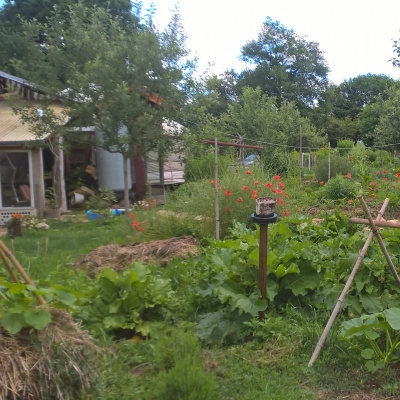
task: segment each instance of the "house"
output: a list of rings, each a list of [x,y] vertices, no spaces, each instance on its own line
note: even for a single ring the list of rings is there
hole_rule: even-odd
[[[22,123],[20,117],[14,113],[11,107],[10,96],[18,97],[24,101],[38,102],[38,118],[40,118],[40,99],[46,95],[42,92],[35,91],[33,85],[19,78],[0,71],[0,226],[5,225],[12,214],[17,213],[44,216],[46,209],[46,190],[54,188],[61,212],[72,206],[75,190],[84,187],[94,190],[98,187],[109,187],[115,191],[119,199],[123,199],[123,162],[121,154],[107,152],[95,143],[95,139],[102,135],[94,127],[68,128],[68,120],[60,117],[60,124],[69,131],[71,138],[75,132],[76,141],[69,137],[69,148],[66,152],[61,144],[64,137],[49,133],[41,135],[40,139],[32,133],[29,125]],[[165,202],[164,189],[166,184],[182,183],[183,179],[183,169],[180,162],[168,159],[161,162],[157,152],[150,152],[144,156],[139,155],[129,161],[128,168],[132,200],[142,200],[145,196],[147,182],[151,181],[153,195],[161,203]],[[54,112],[62,116],[62,108],[60,104],[51,105]],[[164,130],[169,134],[178,127],[165,123]],[[149,101],[160,101],[151,97]],[[84,136],[92,140],[81,140]],[[171,170],[172,164],[176,171]]]

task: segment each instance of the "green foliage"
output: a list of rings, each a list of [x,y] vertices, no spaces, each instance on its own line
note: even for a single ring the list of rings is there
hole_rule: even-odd
[[[328,181],[321,189],[321,197],[325,199],[334,200],[341,200],[339,199],[350,200],[356,198],[360,188],[359,184],[349,179],[347,179],[340,175],[336,175],[336,176]]]
[[[212,179],[215,175],[215,153],[210,151],[197,158],[192,157],[189,155],[185,160],[185,164],[184,173],[185,181],[190,182],[198,181],[206,179]],[[218,156],[218,169],[220,174],[223,175],[228,171],[229,165],[232,162],[228,156]]]
[[[93,212],[99,212],[108,211],[116,200],[115,194],[113,189],[107,188],[99,188],[98,192],[94,195],[90,197],[86,203],[87,209]]]
[[[341,157],[333,153],[330,158],[330,167],[329,164],[329,157],[318,157],[315,169],[315,175],[318,182],[327,182],[329,178],[329,170],[330,172],[330,178],[334,178],[338,175],[345,175],[352,171],[353,166],[351,161],[346,157]]]
[[[348,339],[364,337],[367,341],[369,347],[365,347],[360,343],[362,357],[367,360],[366,364],[366,368],[373,372],[385,366],[389,363],[393,363],[399,361],[400,333],[400,308],[391,308],[382,312],[373,314],[366,315],[343,322],[341,326],[342,330],[341,335]]]
[[[213,376],[204,371],[203,362],[200,346],[196,337],[188,333],[173,330],[161,336],[154,347],[155,360],[158,367],[163,371],[153,379],[158,383],[155,386],[156,399],[207,400],[215,397],[216,382]]]
[[[354,146],[354,144],[353,140],[347,139],[341,139],[343,140],[339,140],[337,144],[337,149],[339,153],[339,155],[343,157],[350,153]]]
[[[42,287],[39,289],[28,284],[20,282],[17,283],[11,282],[0,276],[0,326],[12,334],[16,334],[26,327],[42,330],[51,322],[51,315],[46,306],[38,306],[36,295],[45,296],[51,307],[56,308],[71,309],[77,299],[75,295],[68,287],[57,285],[53,285],[49,287]]]
[[[137,261],[128,269],[119,274],[111,268],[105,268],[100,272],[79,305],[76,316],[82,320],[87,328],[91,330],[93,334],[98,335],[103,332],[113,335],[120,331],[130,331],[132,336],[135,331],[144,336],[149,335],[155,327],[155,322],[172,320],[173,312],[179,307],[171,289],[169,280],[160,277],[153,273],[149,267]]]
[[[168,372],[161,374],[157,377],[157,384],[155,387],[156,399],[169,400],[208,400],[216,397],[216,383],[215,378],[211,375],[207,374],[202,366],[198,364],[192,364],[188,358],[184,358],[184,359],[177,361],[175,367]]]

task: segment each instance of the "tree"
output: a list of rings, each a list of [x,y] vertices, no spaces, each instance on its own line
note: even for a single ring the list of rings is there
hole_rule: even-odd
[[[255,87],[259,86],[267,97],[276,97],[278,104],[294,101],[301,111],[315,106],[328,83],[327,76],[329,69],[323,54],[316,42],[309,41],[298,35],[293,30],[288,29],[279,22],[268,17],[262,27],[257,40],[252,40],[241,48],[241,60],[254,64],[254,68],[245,70],[239,75],[238,82],[239,90],[245,86]]]
[[[193,66],[191,62],[185,60],[187,53],[184,43],[184,33],[181,26],[179,14],[175,13],[165,31],[157,33],[147,21],[138,26],[127,27],[105,10],[97,8],[91,9],[78,5],[71,8],[68,21],[61,21],[56,11],[46,24],[35,22],[24,22],[24,31],[30,46],[18,68],[23,77],[45,89],[48,94],[60,98],[70,106],[69,116],[79,125],[92,123],[103,133],[100,145],[109,151],[122,154],[124,160],[138,156],[150,149],[156,148],[164,138],[161,124],[164,118],[174,119],[185,100]],[[129,188],[126,162],[124,162],[125,194],[125,204],[129,204]],[[44,44],[40,44],[36,39],[40,35],[46,38]]]
[[[359,115],[366,106],[375,102],[379,99],[387,100],[387,96],[386,91],[392,86],[398,84],[391,78],[385,75],[369,74],[361,75],[344,81],[340,84],[331,88],[333,92],[332,110],[334,117],[342,119],[349,117],[352,121]]]
[[[275,98],[265,96],[259,87],[254,89],[249,87],[244,89],[238,101],[230,104],[227,112],[222,115],[219,120],[219,129],[228,137],[232,138],[242,136],[247,142],[264,147],[263,153],[266,166],[277,172],[284,172],[288,166],[287,159],[287,154],[300,147],[300,129],[302,133],[302,146],[309,149],[319,147],[325,144],[327,138],[319,136],[309,120],[301,116],[294,103],[282,103],[278,109]]]
[[[373,112],[379,111],[379,121],[376,125],[374,130],[368,134],[366,134],[366,138],[371,141],[372,141],[374,146],[384,146],[393,145],[397,148],[399,147],[400,139],[400,89],[393,89],[389,91],[389,97],[386,101],[382,101],[379,105],[379,110],[375,108],[370,110],[369,117],[371,121],[376,121],[377,116]]]

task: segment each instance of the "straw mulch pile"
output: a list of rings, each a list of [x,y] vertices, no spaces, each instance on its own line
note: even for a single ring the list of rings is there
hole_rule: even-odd
[[[120,272],[136,261],[141,261],[145,263],[156,262],[161,265],[165,265],[170,260],[175,257],[187,258],[189,256],[193,256],[197,254],[200,246],[198,240],[191,236],[185,236],[181,237],[177,237],[165,240],[158,240],[142,243],[137,243],[130,245],[122,245],[112,244],[100,247],[96,249],[79,260],[74,266],[85,271],[91,276],[94,276],[101,268],[110,267]]]
[[[69,313],[63,310],[51,309],[52,321],[47,327],[40,331],[26,329],[15,335],[11,335],[0,327],[0,400],[26,400],[65,399],[72,400],[83,398],[84,394],[94,393],[99,377],[97,367],[98,349],[87,332],[83,331],[78,324],[74,321]]]

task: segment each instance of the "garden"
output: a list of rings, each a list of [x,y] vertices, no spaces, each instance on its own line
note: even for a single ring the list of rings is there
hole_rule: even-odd
[[[400,161],[386,152],[375,152],[358,145],[353,150],[329,155],[321,149],[316,166],[300,171],[297,164],[298,154],[292,153],[285,159],[286,171],[266,169],[259,165],[233,165],[230,156],[220,156],[218,177],[213,175],[213,154],[188,162],[186,183],[167,192],[165,205],[150,209],[136,203],[128,213],[97,220],[89,219],[85,212],[63,215],[61,219],[41,221],[24,216],[21,220],[21,234],[3,236],[3,264],[0,268],[0,362],[1,371],[0,398],[17,399],[224,399],[400,399],[399,375],[400,329],[399,287],[375,236],[371,243],[317,359],[308,367],[311,357],[370,232],[368,226],[351,223],[350,217],[366,217],[359,198],[364,199],[374,220],[385,199],[390,199],[383,219],[397,221],[400,210]],[[266,298],[261,298],[258,283],[261,227],[252,221],[256,198],[271,197],[276,199],[277,221],[268,225]],[[400,267],[400,229],[379,227],[378,231],[396,269]],[[10,273],[17,263],[33,281],[29,282]]]

